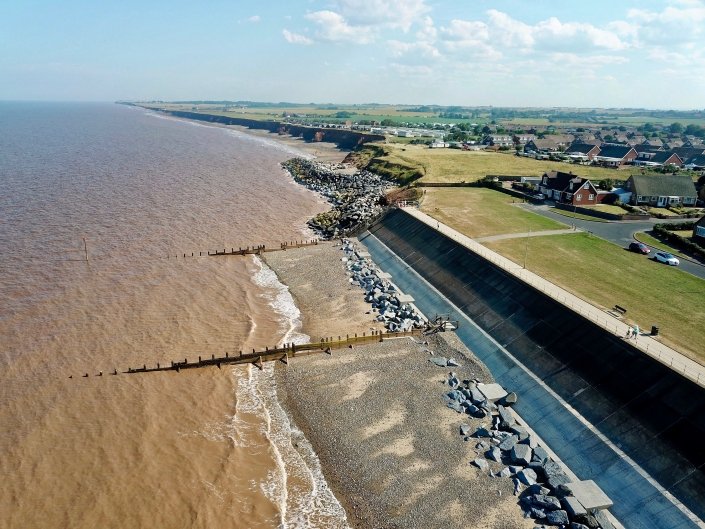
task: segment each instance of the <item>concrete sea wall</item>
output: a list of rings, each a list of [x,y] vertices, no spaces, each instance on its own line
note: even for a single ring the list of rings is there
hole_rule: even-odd
[[[469,317],[482,329],[655,479],[659,484],[701,518],[705,515],[705,390],[657,361],[643,354],[622,338],[615,336],[458,244],[400,210],[393,210],[369,231]],[[602,472],[613,463],[595,458],[593,471]],[[578,437],[571,442],[578,443],[587,441]]]

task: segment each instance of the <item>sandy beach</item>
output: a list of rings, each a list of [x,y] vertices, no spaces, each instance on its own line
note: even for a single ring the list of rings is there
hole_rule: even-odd
[[[274,133],[259,129],[251,129],[246,127],[234,125],[213,125],[217,126],[221,126],[257,137],[267,139],[278,142],[287,146],[304,152],[314,157],[320,162],[335,163],[340,163],[349,154],[350,150],[342,149],[338,148],[335,143],[325,142],[308,142],[299,137],[294,137],[290,135]]]
[[[444,383],[448,370],[429,363],[429,351],[456,358],[462,365],[454,369],[460,378],[476,378],[487,383],[492,380],[488,372],[451,332],[428,337],[428,346],[415,339],[403,338],[337,351],[332,354],[293,359],[288,367],[277,367],[278,396],[294,421],[312,444],[321,462],[326,479],[345,508],[350,522],[356,528],[434,528],[467,527],[491,529],[533,527],[532,521],[523,518],[515,496],[511,479],[493,478],[468,463],[476,457],[476,439],[464,441],[458,432],[461,424],[468,424],[473,432],[480,425],[489,426],[489,419],[472,419],[448,409],[441,398],[448,388]],[[328,335],[352,332],[351,328],[368,329],[371,318],[359,287],[350,287],[344,266],[340,261],[341,249],[333,244],[322,244],[317,247],[292,250],[267,255],[267,262],[291,291],[303,315],[304,332],[315,337],[326,329]],[[501,465],[493,462],[491,470],[498,471]]]

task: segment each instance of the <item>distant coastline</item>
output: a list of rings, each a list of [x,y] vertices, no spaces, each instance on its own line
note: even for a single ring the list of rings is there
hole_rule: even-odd
[[[132,103],[119,103],[130,106],[134,106],[164,113],[176,117],[225,125],[233,125],[254,130],[260,130],[302,139],[307,142],[316,143],[324,142],[336,144],[340,149],[351,150],[365,143],[380,141],[385,141],[385,135],[352,131],[344,129],[302,126],[273,120],[258,120],[225,116],[214,114],[176,110],[161,109],[146,107]]]

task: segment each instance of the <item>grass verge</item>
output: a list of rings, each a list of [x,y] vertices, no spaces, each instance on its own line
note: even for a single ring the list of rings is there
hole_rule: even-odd
[[[533,232],[567,228],[567,225],[511,205],[520,200],[500,192],[486,188],[466,187],[462,188],[425,188],[421,209],[438,220],[471,237],[481,237],[511,233]]]
[[[648,329],[654,324],[660,327],[662,339],[667,344],[701,362],[705,361],[705,351],[701,348],[705,340],[705,307],[702,302],[705,297],[705,280],[695,277],[676,268],[657,263],[645,256],[633,253],[602,239],[583,233],[572,235],[551,236],[532,238],[527,241],[514,239],[491,242],[487,246],[518,263],[522,262],[526,251],[526,264],[527,268],[554,283],[598,306],[608,308],[618,304],[628,309],[628,318],[643,328]]]
[[[605,219],[599,218],[594,216],[571,212],[565,210],[561,210],[557,208],[554,208],[550,210],[554,213],[567,217],[583,220],[595,222],[609,222]]]

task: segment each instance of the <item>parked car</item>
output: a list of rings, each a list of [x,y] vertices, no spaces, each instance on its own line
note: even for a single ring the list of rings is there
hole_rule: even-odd
[[[654,254],[654,260],[673,266],[679,266],[679,261],[676,257],[669,253],[660,251]]]
[[[629,246],[629,250],[638,253],[644,254],[648,254],[650,253],[650,249],[644,244],[640,242],[632,242]]]
[[[534,195],[536,199],[541,200],[545,200],[546,198],[546,196],[542,193],[536,193],[538,194]]]

